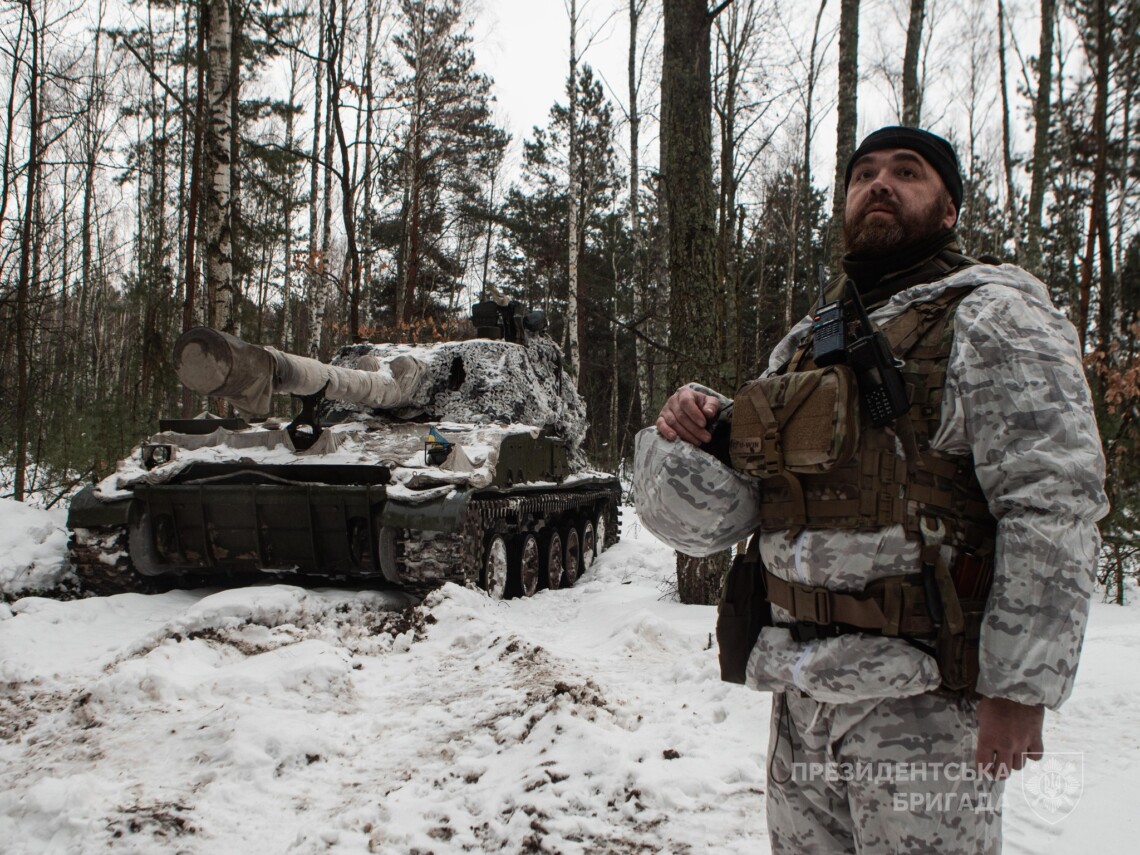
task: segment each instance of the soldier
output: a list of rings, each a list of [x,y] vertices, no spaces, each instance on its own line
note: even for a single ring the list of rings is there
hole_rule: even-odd
[[[697,384],[678,389],[638,441],[633,488],[643,522],[677,550],[701,556],[723,549],[752,531],[772,616],[747,654],[746,685],[773,693],[768,770],[767,823],[774,852],[998,853],[1003,778],[1041,755],[1044,708],[1057,709],[1070,694],[1086,624],[1099,544],[1096,522],[1106,513],[1104,462],[1076,332],[1035,277],[1014,265],[981,263],[960,253],[954,230],[963,193],[956,155],[948,141],[923,130],[889,126],[868,135],[847,163],[843,274],[829,285],[828,306],[843,306],[845,342],[837,346],[823,309],[801,322],[775,347],[764,376],[741,389],[735,402]],[[865,345],[877,334],[891,347],[885,364],[868,371]],[[869,313],[874,327],[859,323],[857,297]],[[903,397],[889,391],[889,375],[900,378]],[[730,441],[716,428],[731,421]]]

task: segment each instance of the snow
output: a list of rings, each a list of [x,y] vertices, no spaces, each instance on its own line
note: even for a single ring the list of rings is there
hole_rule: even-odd
[[[9,499],[0,499],[0,592],[17,592],[47,590],[60,587],[66,577],[74,578],[68,567],[65,552],[68,534],[65,526],[67,514],[66,507],[46,510]]]
[[[468,852],[767,853],[763,807],[769,696],[720,682],[712,639],[715,609],[678,604],[670,592],[674,557],[625,508],[622,540],[600,557],[574,588],[505,602],[449,585],[415,608],[396,593],[274,586],[60,601],[28,596],[0,609],[0,846],[7,853],[180,852],[355,853]],[[1129,773],[1140,757],[1140,686],[1130,653],[1140,649],[1137,609],[1096,603],[1077,688],[1064,710],[1046,718],[1048,752],[1083,752],[1084,791],[1071,816],[1051,824],[1032,813],[1017,775],[1008,785],[1005,810],[1006,853],[1051,853],[1131,851],[1140,823],[1131,807],[1138,793]],[[14,566],[50,566],[63,558],[59,515],[0,503],[5,591]]]

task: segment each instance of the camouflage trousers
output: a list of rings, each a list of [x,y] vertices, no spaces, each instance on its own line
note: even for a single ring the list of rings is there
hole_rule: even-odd
[[[773,854],[828,855],[832,853],[939,853],[943,855],[990,855],[1001,851],[1000,803],[1004,785],[978,775],[974,763],[977,727],[973,700],[928,694],[899,699],[879,699],[846,704],[819,703],[793,689],[774,695],[768,765],[767,819]]]

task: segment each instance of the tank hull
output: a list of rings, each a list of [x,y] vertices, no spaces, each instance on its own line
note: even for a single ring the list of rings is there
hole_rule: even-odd
[[[392,491],[385,467],[325,466],[258,468],[232,466],[190,469],[178,483],[138,484],[130,497],[102,503],[89,487],[73,504],[70,518],[72,560],[87,591],[102,594],[190,586],[244,583],[268,578],[397,586],[420,594],[448,582],[495,591],[494,573],[486,573],[487,549],[496,536],[504,540],[510,561],[503,596],[530,594],[541,588],[571,585],[578,571],[552,581],[549,567],[539,563],[540,584],[529,590],[520,553],[528,535],[542,540],[574,530],[581,544],[589,531],[600,532],[584,562],[618,540],[621,488],[615,477],[581,479],[567,486],[521,481],[512,485],[453,489],[425,500]],[[519,454],[517,458],[544,460],[543,453]],[[521,463],[505,480],[524,475]],[[292,479],[279,472],[296,469]]]

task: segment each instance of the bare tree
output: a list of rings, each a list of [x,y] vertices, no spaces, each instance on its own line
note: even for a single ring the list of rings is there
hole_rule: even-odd
[[[1109,139],[1108,103],[1113,53],[1112,34],[1113,26],[1110,0],[1091,0],[1092,49],[1095,89],[1093,127],[1095,146],[1093,197],[1092,201],[1099,252],[1099,293],[1098,346],[1101,352],[1108,353],[1115,328],[1113,312],[1116,303],[1112,241],[1109,224],[1108,183],[1109,175],[1108,153]]]
[[[809,204],[812,184],[811,152],[815,129],[813,113],[816,87],[820,70],[820,30],[822,19],[828,0],[821,0],[814,22],[808,63],[806,84],[802,92],[804,115],[803,155],[801,163],[801,206],[806,212]]]
[[[773,10],[764,0],[739,0],[726,8],[715,20],[713,91],[713,110],[719,134],[719,180],[718,184],[716,278],[724,298],[718,305],[717,326],[722,338],[718,344],[728,361],[725,380],[734,388],[742,379],[742,327],[744,319],[743,280],[740,263],[741,210],[739,191],[744,178],[767,148],[774,130],[764,128],[763,121],[774,101],[765,93],[766,81],[764,74],[769,45],[765,37],[764,24],[773,17]]]
[[[918,71],[926,4],[925,0],[910,0],[910,9],[905,46],[902,81],[903,99],[902,124],[906,126],[919,127],[921,120],[922,93]]]
[[[336,0],[329,0],[327,28],[329,51],[327,65],[329,109],[340,157],[341,163],[339,174],[342,210],[342,220],[346,238],[346,261],[347,285],[349,296],[349,335],[353,342],[361,341],[360,330],[361,266],[356,233],[355,196],[348,145],[340,113],[341,82],[343,77],[342,46],[347,25],[343,18],[338,28]]]
[[[25,495],[30,412],[29,350],[32,331],[30,323],[32,280],[39,272],[38,265],[33,265],[32,258],[38,244],[37,231],[34,225],[42,161],[40,131],[42,120],[40,109],[40,61],[41,31],[33,0],[25,0],[22,11],[26,15],[28,39],[27,75],[28,157],[24,171],[25,186],[23,215],[20,227],[19,263],[16,284],[15,331],[17,377],[15,400],[14,499],[23,502]]]
[[[635,323],[645,324],[648,319],[650,301],[644,267],[644,238],[641,226],[640,142],[641,115],[639,102],[640,78],[638,71],[639,51],[638,47],[639,25],[647,0],[629,0],[629,44],[627,61],[628,115],[630,141],[629,208],[630,231],[633,247],[633,282]],[[635,346],[638,397],[644,419],[654,406],[647,342],[643,336],[637,336]]]
[[[840,0],[838,99],[836,161],[830,233],[830,252],[833,267],[837,266],[842,253],[842,228],[845,199],[845,188],[844,183],[846,162],[856,145],[857,113],[859,15],[859,0]]]
[[[1008,88],[1007,54],[1006,47],[1006,17],[1004,0],[997,0],[998,35],[999,83],[1002,107],[1002,154],[1005,189],[1006,215],[1018,234],[1022,230],[1016,227],[1019,219],[1016,215],[1016,192],[1014,184],[1014,169],[1011,136],[1011,111]],[[1019,236],[1018,243],[1022,242]]]
[[[1038,77],[1034,105],[1034,137],[1030,191],[1027,215],[1027,240],[1026,265],[1031,271],[1039,270],[1041,263],[1042,214],[1047,176],[1046,172],[1049,156],[1050,105],[1052,82],[1052,64],[1056,7],[1055,0],[1041,0],[1040,24],[1041,28],[1038,58]]]

